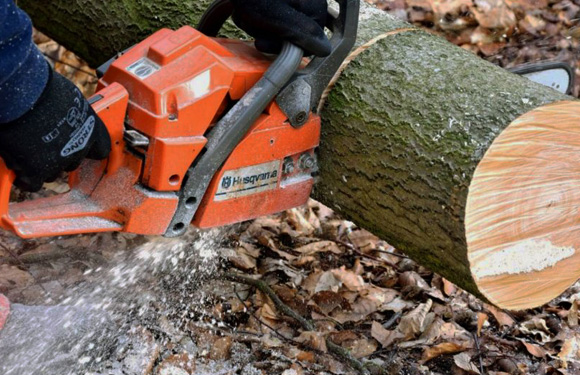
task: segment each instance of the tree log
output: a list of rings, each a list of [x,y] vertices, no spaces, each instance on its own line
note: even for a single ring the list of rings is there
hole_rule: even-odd
[[[315,188],[314,197],[359,225],[375,233],[419,262],[465,289],[501,307],[515,309],[537,306],[557,296],[578,279],[580,238],[575,236],[580,168],[577,157],[580,146],[580,104],[571,98],[503,70],[439,38],[393,18],[382,11],[363,5],[357,46],[330,91],[322,110],[323,132],[320,150],[320,182]],[[39,2],[31,0],[20,0],[18,4],[30,13],[37,27],[95,65],[160,28],[194,24],[210,1],[182,0],[104,2],[89,0]],[[230,24],[224,35],[238,37]]]

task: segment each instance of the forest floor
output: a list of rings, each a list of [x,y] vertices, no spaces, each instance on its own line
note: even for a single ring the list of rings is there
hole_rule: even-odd
[[[0,232],[0,290],[14,302],[30,305],[84,305],[106,310],[120,327],[106,348],[101,348],[86,361],[86,373],[98,375],[277,374],[482,374],[580,374],[580,283],[543,308],[506,313],[488,305],[421,266],[370,233],[337,216],[329,209],[313,201],[306,206],[230,227],[205,231],[190,230],[186,236],[174,240],[114,233],[23,241],[5,232]],[[524,0],[376,0],[376,5],[392,14],[440,34],[452,42],[506,68],[533,61],[554,60],[571,63],[580,79],[580,28],[580,1]],[[94,92],[96,81],[94,71],[68,51],[37,32],[36,42],[60,72],[70,78],[88,95]],[[62,193],[68,186],[59,182],[48,184],[44,195]],[[14,193],[16,198],[35,198],[35,194]]]

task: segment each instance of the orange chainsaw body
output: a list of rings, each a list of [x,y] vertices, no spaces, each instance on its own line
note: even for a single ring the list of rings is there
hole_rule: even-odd
[[[207,37],[188,25],[175,31],[162,29],[135,46],[112,63],[99,83],[98,91],[91,99],[93,106],[108,128],[112,139],[112,151],[108,160],[100,162],[86,160],[68,179],[71,190],[67,193],[46,198],[8,204],[13,175],[0,159],[0,225],[25,238],[109,231],[123,231],[140,234],[157,235],[165,233],[174,215],[187,171],[203,153],[208,131],[265,73],[272,61],[246,42]],[[219,226],[250,219],[304,204],[310,195],[316,166],[314,153],[320,139],[320,118],[314,114],[299,128],[292,127],[274,100],[260,116],[214,176],[193,219],[193,224],[202,228]]]

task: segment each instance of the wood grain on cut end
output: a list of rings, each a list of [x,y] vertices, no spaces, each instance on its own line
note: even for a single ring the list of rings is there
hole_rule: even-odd
[[[479,289],[490,301],[500,307],[511,309],[523,309],[541,305],[556,297],[575,282],[580,276],[580,102],[564,101],[540,107],[522,116],[510,124],[495,140],[477,167],[469,188],[465,217],[465,227],[470,267]]]

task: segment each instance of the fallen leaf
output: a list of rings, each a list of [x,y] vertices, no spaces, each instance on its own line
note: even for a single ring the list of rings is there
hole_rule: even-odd
[[[359,291],[363,289],[365,285],[363,278],[355,273],[351,271],[347,270],[345,266],[344,266],[339,269],[332,270],[331,272],[334,277],[338,280],[348,289],[352,291]]]
[[[438,27],[439,27],[443,30],[462,30],[473,22],[469,17],[464,16],[469,14],[469,11],[473,5],[472,0],[432,0],[432,6],[434,14],[434,20]]]
[[[512,9],[521,9],[527,11],[537,9],[543,9],[548,7],[548,0],[504,0],[508,7]]]
[[[543,348],[538,345],[526,342],[527,341],[521,340],[520,341],[526,348],[528,352],[534,356],[539,358],[543,358],[547,355],[547,351]]]
[[[343,324],[347,322],[357,322],[367,317],[368,315],[378,311],[378,307],[376,301],[364,297],[362,298],[358,298],[355,302],[351,304],[351,311],[340,310],[340,309],[333,311],[332,318]]]
[[[470,40],[470,44],[465,44],[460,47],[473,51],[471,52],[476,52],[479,50],[478,45],[486,44],[490,44],[498,41],[497,33],[493,33],[490,29],[479,26],[471,33]]]
[[[312,300],[320,309],[325,315],[329,315],[333,310],[339,307],[344,310],[350,310],[352,309],[350,305],[347,300],[343,298],[340,294],[330,291],[321,291],[312,296]]]
[[[504,0],[474,0],[475,7],[472,10],[479,25],[488,29],[508,29],[514,27],[516,24],[516,18],[514,12],[506,6]]]
[[[414,337],[425,329],[424,325],[426,317],[431,308],[432,304],[432,300],[428,300],[427,302],[419,305],[413,310],[401,318],[399,325],[397,326],[397,330],[402,333],[405,339],[410,339]]]
[[[220,253],[227,257],[228,261],[232,263],[236,268],[246,271],[256,268],[256,258],[249,256],[246,252],[243,247],[239,247],[235,250],[231,249],[221,249]]]
[[[19,268],[12,266],[4,265],[0,265],[0,293],[5,293],[9,290],[15,287],[22,288],[28,286],[34,282],[34,279],[28,272],[20,270]]]
[[[558,355],[557,355],[562,361],[564,368],[567,368],[567,363],[573,361],[577,362],[580,361],[580,338],[577,333],[577,335],[570,337],[565,340]]]
[[[477,336],[480,337],[481,335],[481,331],[484,325],[488,320],[489,318],[487,314],[482,312],[478,312],[477,315]]]
[[[294,374],[291,375],[305,375],[304,370],[299,364],[295,363],[293,364],[292,364],[291,368],[287,370],[294,370]]]
[[[571,301],[572,305],[568,313],[567,318],[568,324],[572,327],[577,327],[579,323],[579,301],[578,294],[572,296]]]
[[[407,5],[410,7],[421,8],[430,11],[432,11],[433,7],[432,8],[433,2],[432,0],[407,0]]]
[[[330,290],[331,288],[326,289],[322,288],[318,290],[318,286],[321,276],[325,273],[320,270],[316,270],[310,273],[303,281],[301,285],[302,289],[308,292],[310,296],[314,295],[318,291]],[[335,280],[333,276],[334,281]]]
[[[318,259],[316,257],[312,256],[300,256],[300,257],[293,261],[292,262],[291,264],[296,267],[303,267],[311,263],[317,262]]]
[[[387,347],[391,345],[395,339],[394,335],[394,331],[388,330],[383,327],[383,325],[373,320],[371,328],[371,336],[379,342],[383,347]]]
[[[532,35],[540,35],[542,31],[544,31],[547,25],[546,21],[539,17],[536,17],[528,13],[525,18],[518,23],[519,27],[524,30],[528,33]]]
[[[374,353],[377,349],[377,345],[375,341],[364,338],[360,338],[352,341],[348,341],[342,344],[350,351],[351,355],[357,358],[362,358],[367,357]]]
[[[365,230],[359,229],[361,230],[356,230],[349,233],[347,237],[354,246],[362,252],[366,254],[370,253],[377,248],[377,243],[380,241],[378,237],[369,232]]]
[[[336,243],[332,241],[318,241],[320,242],[315,242],[293,249],[296,251],[304,255],[311,255],[316,253],[329,252],[336,254],[343,254]]]
[[[272,258],[269,257],[265,259],[261,259],[259,263],[258,270],[259,274],[264,275],[272,273],[278,273],[286,275],[290,280],[300,280],[303,278],[303,274],[300,270],[295,268],[291,265],[293,261],[287,262],[280,259]]]
[[[259,244],[270,249],[272,251],[277,254],[282,258],[288,261],[292,261],[296,259],[296,257],[284,251],[280,250],[274,241],[270,232],[263,230],[261,234],[257,236],[257,240]]]
[[[435,317],[433,313],[433,319],[431,319],[431,323],[427,325],[424,331],[419,337],[418,339],[404,342],[399,344],[400,347],[409,348],[421,345],[433,345],[436,341],[440,339],[442,332],[442,328],[444,324],[440,317]]]
[[[338,278],[334,276],[333,272],[329,271],[326,271],[319,276],[313,293],[317,293],[323,291],[329,291],[338,292],[338,291],[342,285],[342,283]]]
[[[426,348],[423,352],[421,360],[421,363],[425,363],[444,354],[451,354],[460,352],[466,349],[463,345],[457,343],[451,342],[446,342],[434,346]]]
[[[224,336],[226,337],[221,337],[215,341],[211,347],[209,358],[213,360],[226,360],[230,358],[231,354],[231,350],[233,341],[230,336]]]
[[[452,283],[446,279],[442,277],[443,291],[447,296],[451,296],[455,294],[457,290],[457,287]]]
[[[268,333],[263,335],[260,338],[261,343],[267,348],[280,348],[285,346],[283,341],[279,338]]]
[[[292,225],[294,229],[304,235],[310,235],[314,233],[316,229],[306,218],[300,211],[298,208],[293,208],[285,212],[287,221]]]
[[[399,284],[403,287],[407,287],[412,286],[417,287],[423,290],[431,289],[429,285],[417,272],[412,271],[408,271],[402,273],[399,277]]]
[[[259,309],[258,314],[261,320],[262,319],[266,319],[270,321],[274,321],[278,320],[278,316],[274,308],[273,308],[267,303],[266,303]]]
[[[551,340],[551,334],[549,329],[546,324],[546,321],[541,318],[535,317],[531,319],[520,324],[519,327],[520,332],[527,335],[530,335],[536,338],[539,337],[542,343],[545,343]]]
[[[378,311],[384,311],[386,306],[399,296],[399,292],[393,289],[377,287],[373,285],[369,285],[366,289],[362,290],[360,294],[363,298],[374,302]]]
[[[465,371],[470,374],[475,374],[480,375],[480,372],[478,368],[473,364],[471,360],[471,356],[466,352],[465,352],[458,354],[453,357],[455,365],[461,369]]]
[[[514,319],[509,315],[505,312],[493,306],[489,305],[485,305],[486,309],[491,312],[494,317],[501,327],[502,326],[513,326],[515,323]]]
[[[396,297],[391,301],[387,303],[382,306],[382,311],[387,311],[400,312],[404,310],[406,310],[412,307],[412,302],[405,300],[400,297]]]
[[[311,348],[327,353],[328,349],[327,350],[326,340],[323,333],[319,332],[313,332],[307,331],[301,333],[299,337],[295,338],[295,341],[306,345]]]
[[[344,331],[331,332],[329,335],[329,339],[333,342],[338,345],[342,345],[345,341],[354,340],[358,339],[359,337],[356,333],[350,330],[342,330]]]

